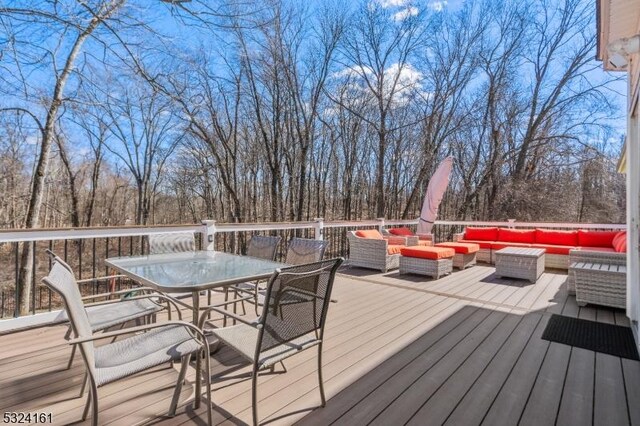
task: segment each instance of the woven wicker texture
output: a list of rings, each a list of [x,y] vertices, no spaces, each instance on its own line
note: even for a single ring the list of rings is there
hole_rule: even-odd
[[[155,254],[174,253],[192,251],[196,251],[195,236],[193,232],[181,232],[177,233],[157,234],[149,235],[149,254]]]
[[[298,265],[321,261],[329,241],[297,238],[292,238],[289,242],[285,262],[290,265]]]
[[[452,272],[453,264],[452,258],[436,260],[403,256],[402,255],[399,261],[400,274],[412,273],[415,274],[430,276],[437,279]]]
[[[496,275],[502,277],[526,279],[534,284],[544,271],[545,253],[543,249],[519,248],[506,248],[494,252],[496,269]]]
[[[400,254],[388,254],[388,241],[362,238],[357,237],[354,231],[348,231],[347,236],[349,243],[349,265],[352,266],[375,269],[385,272],[389,270],[399,268]]]

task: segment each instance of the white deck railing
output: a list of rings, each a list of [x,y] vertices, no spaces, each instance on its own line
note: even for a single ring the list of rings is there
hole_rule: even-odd
[[[56,242],[63,242],[65,257],[69,241],[89,241],[89,247],[80,245],[78,251],[70,250],[70,255],[79,255],[76,261],[80,275],[99,277],[98,271],[104,270],[104,258],[119,255],[142,254],[145,250],[142,237],[153,234],[190,231],[197,233],[202,249],[240,252],[242,246],[239,242],[255,232],[273,232],[282,236],[284,241],[295,235],[310,238],[330,240],[328,256],[348,256],[348,248],[346,236],[347,230],[417,225],[418,220],[393,220],[381,219],[357,221],[327,221],[316,219],[312,221],[268,223],[217,223],[213,221],[204,221],[200,224],[145,226],[103,227],[87,228],[12,230],[0,231],[1,266],[6,270],[0,280],[0,317],[14,316],[18,278],[19,244],[33,244],[38,259],[42,261],[39,251],[46,242],[49,248],[55,247]],[[578,229],[597,229],[604,230],[625,229],[625,224],[602,224],[527,222],[508,221],[504,222],[450,221],[442,220],[435,223],[436,239],[442,240],[450,237],[454,232],[460,232],[467,226],[486,226],[528,228]],[[34,297],[31,315],[0,321],[0,333],[14,328],[49,323],[57,314],[57,305],[53,303],[48,289],[44,290],[37,285],[47,266],[43,262],[31,282],[33,295],[38,290],[48,295],[48,304]],[[87,257],[91,260],[83,265],[83,251]],[[136,246],[133,239],[139,240]]]

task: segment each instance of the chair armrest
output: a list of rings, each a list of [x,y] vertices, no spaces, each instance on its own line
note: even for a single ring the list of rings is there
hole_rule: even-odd
[[[387,250],[388,239],[371,239],[363,238],[355,236],[348,236],[349,243],[352,248],[356,248],[360,247],[372,249]]]
[[[464,231],[463,233],[459,233],[453,234],[453,241],[456,242],[457,242],[464,239]]]
[[[143,292],[147,291],[152,292],[156,292],[155,290],[149,287],[137,287],[125,290],[121,290],[113,292],[102,293],[93,295],[83,296],[81,300],[90,300],[99,298],[115,296],[123,294],[126,294],[134,292]]]
[[[110,332],[107,332],[96,334],[86,337],[71,339],[68,343],[72,345],[77,344],[100,340],[143,331],[147,331],[153,329],[165,327],[169,327],[182,326],[186,328],[190,331],[196,334],[202,339],[202,343],[208,348],[208,343],[205,335],[199,328],[192,324],[184,321],[169,321],[167,322],[150,324],[123,329]]]
[[[384,238],[389,244],[394,245],[417,245],[418,238],[416,237],[390,236],[392,237],[384,237]]]
[[[595,263],[603,263],[619,265],[626,265],[626,253],[609,252],[605,252],[586,250],[574,249],[570,251],[570,263],[578,262]]]
[[[134,300],[149,299],[153,299],[155,298],[164,300],[168,306],[173,305],[177,312],[179,320],[183,318],[180,309],[178,305],[184,305],[184,304],[173,298],[165,294],[159,293],[155,293],[153,294],[149,294],[137,296],[126,298],[111,300],[100,302],[85,304],[85,308],[90,308],[90,307],[107,305],[117,303],[130,301]]]

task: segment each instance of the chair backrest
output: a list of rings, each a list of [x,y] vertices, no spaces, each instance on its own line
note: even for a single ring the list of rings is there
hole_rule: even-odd
[[[269,260],[275,260],[278,245],[282,238],[278,236],[267,236],[253,235],[250,240],[247,251],[247,256]]]
[[[270,278],[265,296],[265,304],[259,322],[263,326],[260,330],[256,356],[260,353],[274,347],[291,341],[297,338],[319,330],[318,338],[322,339],[326,317],[336,272],[343,259],[338,258],[284,268],[275,272]]]
[[[195,251],[196,249],[195,237],[194,232],[179,232],[175,233],[157,234],[152,234],[148,236],[149,246],[149,254],[159,254]]]
[[[298,265],[321,261],[328,243],[328,241],[320,240],[296,238],[292,238],[289,242],[286,256],[285,263],[292,265]]]
[[[92,331],[88,316],[85,310],[77,283],[74,276],[69,267],[56,259],[52,266],[48,276],[43,278],[43,282],[53,291],[57,293],[61,296],[65,308],[73,331],[76,337],[91,337]],[[89,368],[93,374],[95,365],[94,359],[94,347],[92,342],[80,343],[81,349]]]

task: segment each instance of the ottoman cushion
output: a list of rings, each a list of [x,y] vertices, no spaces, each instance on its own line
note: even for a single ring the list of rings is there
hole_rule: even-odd
[[[465,243],[469,243],[476,244],[482,249],[491,249],[491,247],[493,243],[492,241],[469,240],[461,240],[458,242]]]
[[[389,244],[387,247],[387,253],[390,255],[399,254],[401,253],[401,249],[405,247],[404,245],[395,245]]]
[[[439,247],[412,246],[410,247],[403,247],[401,250],[401,254],[407,257],[420,258],[432,260],[438,260],[442,259],[451,258],[456,254],[453,248]]]
[[[471,243],[449,242],[444,242],[442,243],[437,243],[436,246],[439,247],[453,248],[456,253],[463,254],[468,254],[478,252],[480,248],[479,244]]]

